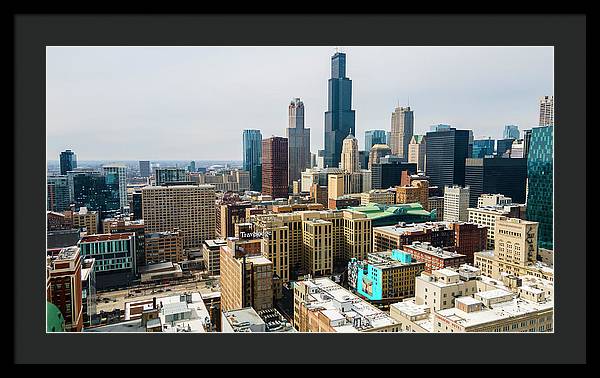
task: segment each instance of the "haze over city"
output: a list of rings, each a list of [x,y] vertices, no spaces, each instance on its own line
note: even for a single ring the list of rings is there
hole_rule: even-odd
[[[291,98],[300,97],[305,105],[305,126],[311,129],[311,152],[323,149],[324,113],[327,109],[327,81],[330,76],[330,58],[336,47],[298,47],[288,46],[254,47],[47,47],[47,76],[47,160],[57,160],[60,151],[71,147],[81,160],[167,160],[242,160],[242,129],[261,129],[263,137],[284,136],[288,120],[288,106]],[[434,124],[444,123],[460,129],[472,129],[476,138],[484,137],[501,138],[504,125],[515,124],[522,130],[536,125],[538,120],[537,105],[540,96],[553,92],[553,47],[373,47],[341,46],[340,50],[347,54],[347,75],[352,81],[352,107],[356,112],[356,131],[360,149],[364,148],[364,131],[374,129],[390,130],[390,116],[395,107],[410,105],[414,113],[415,134],[424,134]]]

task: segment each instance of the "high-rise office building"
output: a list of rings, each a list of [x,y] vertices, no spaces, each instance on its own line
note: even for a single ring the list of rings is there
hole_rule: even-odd
[[[331,59],[331,77],[328,81],[328,109],[325,113],[324,140],[324,165],[327,167],[338,167],[340,162],[341,153],[343,141],[349,134],[355,135],[355,111],[351,109],[352,89],[352,83],[350,79],[346,77],[346,53],[336,52]]]
[[[373,164],[375,164],[379,163],[380,158],[387,156],[392,154],[391,149],[388,145],[384,144],[377,144],[373,146],[369,152],[368,167],[368,169],[371,169]]]
[[[69,149],[60,153],[60,174],[62,175],[66,175],[68,171],[72,171],[73,169],[77,168],[77,161],[76,154],[72,151]]]
[[[107,178],[107,184],[114,184],[110,181],[116,178],[119,194],[120,208],[123,209],[128,206],[127,195],[127,166],[122,164],[111,164],[107,165],[103,165],[102,169]]]
[[[137,188],[132,195],[131,208],[131,212],[133,215],[133,220],[137,220],[142,219],[142,197],[141,190]]]
[[[430,126],[430,131],[433,132],[443,131],[447,131],[451,129],[451,126],[446,124],[436,124],[438,125],[434,125]]]
[[[393,159],[381,158],[379,163],[373,164],[371,167],[372,189],[385,189],[401,185],[402,172],[406,170],[409,175],[417,173],[417,163],[406,163],[399,161],[401,159]]]
[[[458,130],[454,128],[447,129],[449,130],[427,132],[426,137],[427,141],[426,146],[426,175],[430,177],[430,186],[436,186],[441,187],[455,185],[464,185],[465,175],[465,161],[469,154],[469,130]]]
[[[344,140],[342,149],[341,164],[340,168],[345,171],[351,173],[358,172],[360,169],[359,155],[358,148],[358,140],[350,133]]]
[[[288,142],[287,138],[277,137],[272,137],[262,141],[262,193],[272,196],[272,198],[287,198],[289,193],[288,172]]]
[[[513,143],[514,139],[503,139],[497,140],[496,145],[496,155],[499,157],[509,157]]]
[[[469,187],[463,187],[456,185],[452,186],[446,186],[444,190],[444,211],[443,220],[446,221],[454,222],[458,221],[467,222],[470,214],[468,213],[470,192]]]
[[[288,174],[289,186],[291,187],[293,181],[298,181],[301,177],[301,172],[310,167],[311,162],[310,141],[310,128],[305,128],[304,105],[300,98],[295,98],[290,104],[288,108],[288,113],[289,125],[286,131],[286,136],[288,140]]]
[[[183,236],[184,249],[201,248],[203,240],[214,239],[216,226],[215,205],[216,198],[214,186],[210,185],[176,185],[174,186],[147,186],[142,189],[142,216],[144,220],[145,232],[150,233],[169,231],[176,229],[180,230]]]
[[[217,212],[216,235],[222,239],[226,239],[228,237],[234,237],[235,225],[239,223],[244,223],[246,220],[246,209],[254,207],[250,201],[244,201],[246,202],[222,203],[217,205],[216,214]]]
[[[410,107],[397,107],[392,114],[391,119],[391,138],[390,145],[393,154],[403,158],[406,162],[408,158],[408,146],[413,135],[414,127],[414,115]]]
[[[370,152],[366,151],[361,150],[359,151],[358,152],[360,169],[366,170],[368,169],[369,153]]]
[[[150,161],[139,161],[139,166],[140,176],[143,177],[150,177],[151,175]]]
[[[62,176],[47,176],[47,211],[56,211],[60,212],[68,209],[70,204],[69,189],[68,179],[66,175]]]
[[[490,138],[486,139],[480,139],[474,140],[473,145],[472,153],[470,157],[475,158],[482,158],[486,156],[490,156],[494,154],[495,150],[495,140]]]
[[[384,130],[368,130],[366,131],[365,132],[365,151],[369,152],[374,145],[379,144],[386,144],[386,131]]]
[[[528,187],[526,216],[527,220],[534,221],[539,223],[539,247],[553,250],[553,159],[554,155],[553,148],[553,126],[545,126],[531,129],[531,140],[527,160],[527,165]]]
[[[511,147],[510,158],[522,158],[527,159],[529,148],[531,137],[531,130],[524,130],[523,137],[522,139],[518,139],[514,140]]]
[[[426,140],[424,135],[413,135],[409,142],[408,149],[408,163],[417,163],[417,170],[425,173],[426,153]]]
[[[540,98],[539,107],[540,108],[539,115],[539,126],[554,126],[554,96],[544,96]]]
[[[154,172],[155,176],[155,186],[161,186],[166,184],[182,182],[187,182],[188,180],[185,168],[169,167],[157,167]]]
[[[76,208],[85,207],[91,211],[100,211],[103,218],[121,210],[121,194],[119,190],[119,180],[118,173],[114,172],[102,172],[86,169],[79,169],[67,173],[70,189],[73,194],[72,202],[74,203]]]
[[[196,172],[196,165],[195,161],[191,161],[189,165],[188,166],[188,172]]]
[[[470,194],[469,207],[476,207],[479,196],[483,194],[491,194],[498,193],[512,198],[515,203],[525,203],[525,197],[527,174],[527,164],[526,159],[520,158],[513,158],[509,159],[498,157],[476,159],[470,158],[466,159],[465,172],[465,185],[470,186]]]
[[[260,130],[255,130],[249,129],[243,131],[243,170],[249,172],[250,176],[250,190],[260,192],[262,187],[262,136]]]
[[[514,125],[505,125],[503,134],[503,138],[506,139],[518,139],[520,138],[520,134],[518,126]]]

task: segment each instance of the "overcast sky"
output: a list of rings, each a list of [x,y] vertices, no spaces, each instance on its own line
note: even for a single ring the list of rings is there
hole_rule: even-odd
[[[324,113],[327,107],[327,81],[330,76],[330,59],[336,47],[48,47],[46,56],[47,78],[47,160],[57,160],[60,151],[71,148],[80,160],[242,160],[242,129],[262,129],[263,138],[274,135],[285,136],[288,106],[291,98],[300,97],[304,103],[306,127],[311,128],[311,149],[314,154],[323,147]],[[473,129],[475,137],[501,138],[504,124],[517,124],[520,130],[537,126],[539,96],[553,94],[553,47],[372,47],[340,46],[347,55],[347,75],[352,81],[353,94],[352,106],[356,113],[356,129],[360,148],[364,148],[364,131],[372,129],[390,130],[391,114],[397,105],[405,106],[409,103],[414,112],[415,134],[425,133],[432,124],[445,123],[461,129]]]

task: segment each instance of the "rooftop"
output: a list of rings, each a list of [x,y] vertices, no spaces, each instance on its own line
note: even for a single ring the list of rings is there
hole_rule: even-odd
[[[406,316],[410,317],[417,316],[425,315],[430,313],[430,309],[429,306],[424,304],[420,305],[417,304],[413,301],[404,301],[391,304],[390,307],[393,307]]]
[[[227,245],[227,241],[222,239],[213,239],[211,240],[205,240],[204,243],[205,244],[210,248],[208,249],[217,249],[221,246]]]
[[[441,316],[465,327],[469,327],[481,325],[488,323],[520,316],[539,311],[553,310],[553,300],[548,300],[537,303],[518,298],[515,298],[511,300],[495,304],[491,308],[485,307],[481,310],[467,313],[455,307],[453,308],[438,311],[435,316]],[[503,291],[505,295],[507,293]]]
[[[135,233],[128,232],[126,233],[105,234],[91,235],[85,236],[81,238],[80,243],[89,243],[101,241],[125,240],[135,237]]]
[[[404,245],[404,248],[408,248],[413,250],[431,255],[435,255],[437,257],[442,259],[446,259],[462,257],[466,257],[465,255],[450,251],[448,251],[438,247],[433,247],[430,243],[426,242],[421,243],[417,241],[409,245]]]
[[[141,274],[168,269],[174,269],[176,264],[172,262],[162,262],[164,263],[159,263],[151,264],[139,267],[139,273]]]
[[[371,329],[397,324],[398,323],[386,313],[360,298],[356,295],[338,285],[328,278],[317,278],[299,282],[296,284],[303,284],[309,287],[309,292],[306,305],[309,310],[320,311],[330,319],[338,322],[331,327],[337,332],[359,332]],[[346,321],[340,322],[343,318]],[[360,318],[360,322],[356,320]]]

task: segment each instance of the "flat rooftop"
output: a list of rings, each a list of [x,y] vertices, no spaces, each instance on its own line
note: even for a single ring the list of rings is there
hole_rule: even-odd
[[[104,234],[102,234],[85,236],[81,238],[80,243],[89,243],[103,241],[126,240],[130,238],[135,236],[135,233],[129,232],[127,233]]]
[[[213,239],[211,240],[205,240],[204,243],[205,244],[211,249],[219,249],[221,245],[222,246],[227,245],[227,241],[222,239]]]
[[[554,306],[552,300],[536,303],[518,298],[492,305],[492,308],[485,307],[481,310],[467,313],[456,308],[456,307],[439,311],[436,314],[463,326],[468,327],[477,326],[496,321],[508,319],[525,315],[539,311],[552,310]]]
[[[403,314],[410,317],[424,315],[430,313],[429,306],[425,305],[426,304],[419,305],[412,301],[402,301],[404,302],[399,302],[391,304],[390,306],[396,309]]]
[[[414,242],[413,244],[408,245],[404,245],[404,248],[408,248],[419,252],[434,256],[438,258],[445,259],[464,257],[466,257],[465,255],[449,251],[443,249],[438,247],[434,247],[427,243]]]
[[[411,223],[411,224],[402,223],[395,225],[388,226],[374,227],[373,230],[381,231],[387,233],[401,235],[414,233],[421,232],[425,232],[426,230],[430,230],[449,229],[450,222],[445,222],[441,221],[439,222]]]
[[[356,295],[338,285],[328,278],[323,277],[299,282],[305,284],[311,288],[306,305],[308,309],[323,311],[324,315],[326,310],[327,318],[341,320],[342,318],[346,320],[344,324],[333,327],[336,332],[358,332],[374,328],[397,324],[397,322],[386,313],[360,298]],[[354,326],[353,318],[360,318],[362,326]]]
[[[148,273],[157,271],[161,271],[167,269],[175,269],[175,264],[172,262],[165,262],[163,263],[158,263],[142,266],[139,267],[139,270],[140,274]]]

